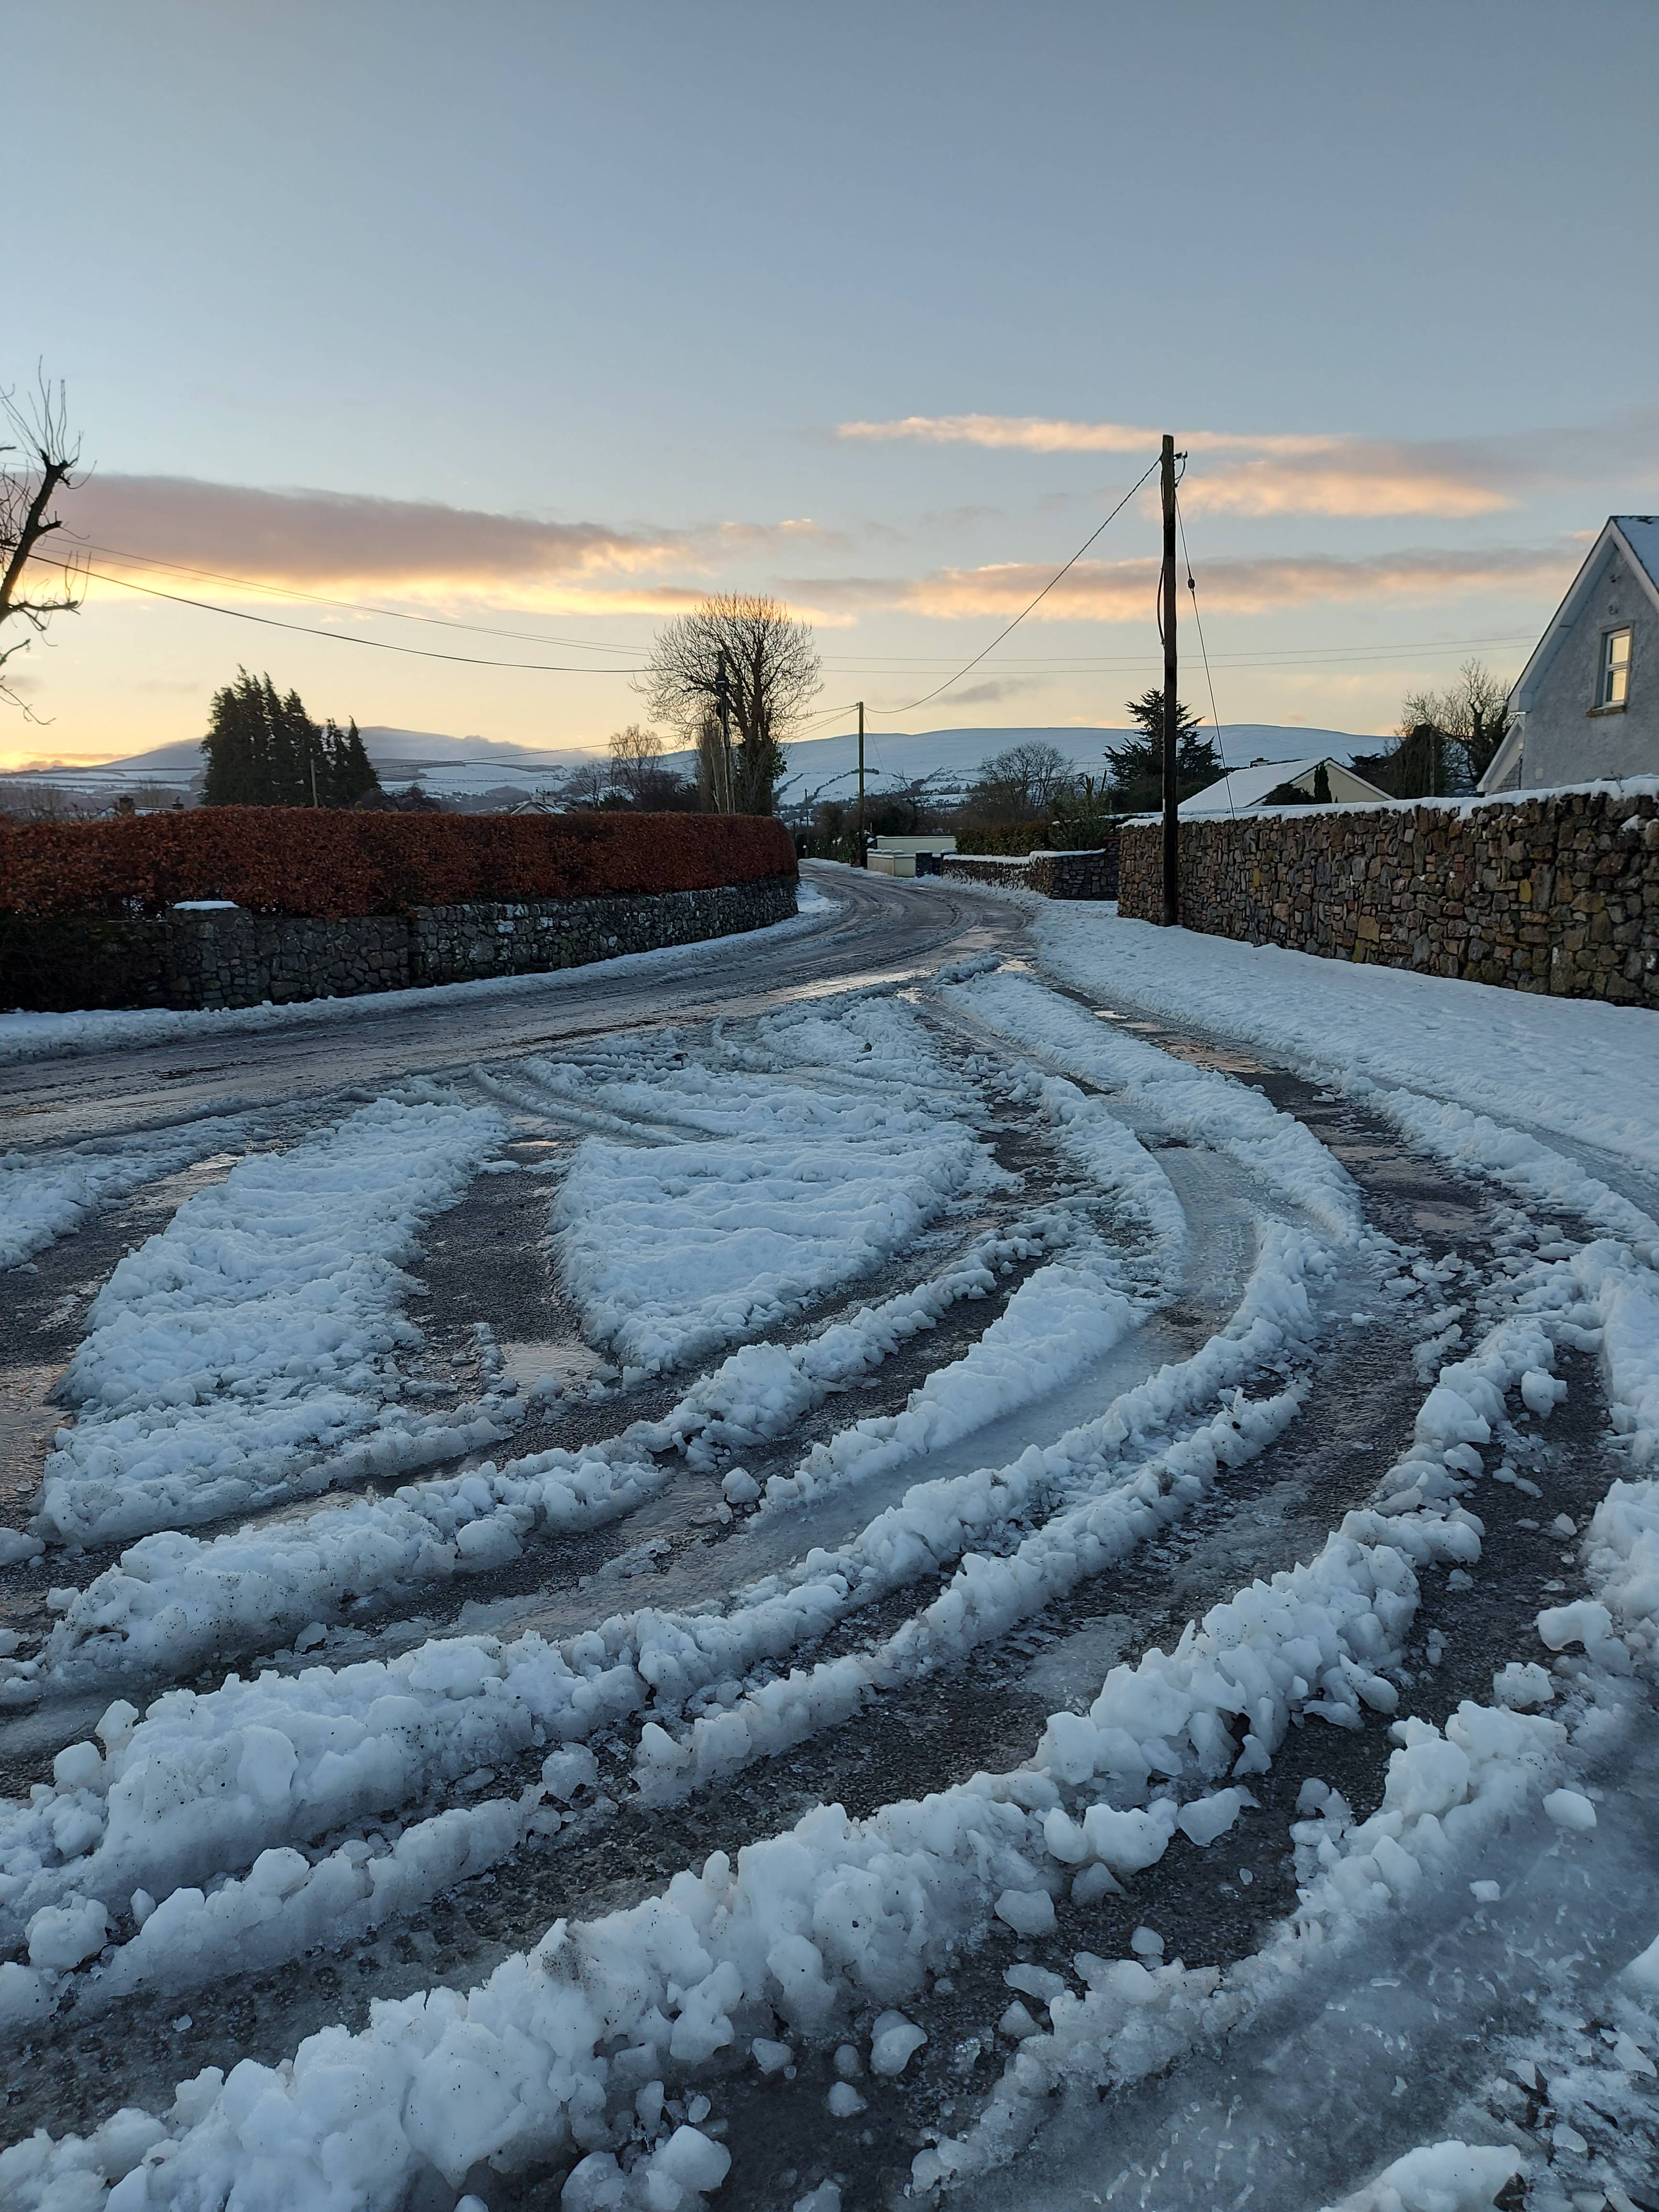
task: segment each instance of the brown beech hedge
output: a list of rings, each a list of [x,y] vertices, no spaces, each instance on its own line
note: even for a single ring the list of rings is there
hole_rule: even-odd
[[[0,912],[28,918],[159,913],[179,901],[225,899],[250,910],[338,919],[473,901],[544,899],[705,889],[797,872],[792,839],[775,818],[680,814],[404,815],[262,807],[216,807],[79,823],[13,823],[0,817]]]

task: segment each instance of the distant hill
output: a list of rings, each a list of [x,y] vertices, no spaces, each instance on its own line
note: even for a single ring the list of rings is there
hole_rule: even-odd
[[[913,735],[868,733],[866,739],[866,787],[889,790],[928,776],[931,790],[942,798],[963,791],[974,781],[982,761],[1013,745],[1028,742],[1051,743],[1072,762],[1076,772],[1101,775],[1106,749],[1132,734],[1123,727],[1070,726],[1019,728],[958,727]],[[1348,759],[1356,750],[1374,750],[1376,739],[1335,731],[1267,725],[1228,725],[1220,730],[1220,749],[1227,769],[1246,766],[1257,760],[1296,760],[1315,754]],[[857,742],[855,734],[803,740],[787,747],[790,787],[785,795],[793,804],[817,792],[835,799],[856,788]]]
[[[366,749],[384,783],[401,787],[419,775],[434,794],[472,794],[500,788],[531,789],[592,755],[581,748],[533,749],[472,735],[460,736],[370,725],[362,730]],[[102,764],[47,766],[0,775],[0,794],[8,782],[46,783],[83,793],[115,796],[137,784],[152,782],[185,793],[204,766],[199,739],[183,739]]]
[[[484,738],[370,725],[362,730],[366,747],[384,783],[398,787],[418,777],[434,796],[468,797],[531,791],[598,752],[599,747],[533,748]],[[1105,748],[1130,734],[1121,728],[1102,726],[1012,728],[958,727],[915,734],[869,732],[866,740],[866,788],[892,790],[927,778],[931,793],[945,800],[965,790],[985,760],[1017,743],[1053,743],[1081,773],[1101,774]],[[7,783],[42,783],[109,799],[139,784],[160,785],[185,793],[203,767],[199,740],[185,739],[91,767],[72,764],[0,775],[0,806]],[[1221,751],[1229,769],[1259,761],[1301,760],[1316,754],[1348,760],[1356,750],[1375,750],[1376,738],[1299,726],[1229,725],[1220,733]],[[845,798],[855,788],[857,741],[854,734],[804,739],[787,747],[787,800],[793,805],[811,796]],[[666,765],[684,775],[693,767],[690,753],[667,756]]]

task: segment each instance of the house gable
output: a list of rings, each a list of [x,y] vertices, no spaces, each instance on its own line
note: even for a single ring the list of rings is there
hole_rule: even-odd
[[[1495,792],[1659,771],[1659,517],[1614,516],[1608,519],[1509,696],[1511,728],[1480,782],[1482,791]],[[1618,709],[1598,708],[1595,694],[1601,639],[1614,625],[1632,629],[1634,651],[1629,700]]]

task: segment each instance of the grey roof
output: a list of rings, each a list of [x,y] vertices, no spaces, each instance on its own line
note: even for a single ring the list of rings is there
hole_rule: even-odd
[[[1616,515],[1612,518],[1656,590],[1659,592],[1659,515]]]

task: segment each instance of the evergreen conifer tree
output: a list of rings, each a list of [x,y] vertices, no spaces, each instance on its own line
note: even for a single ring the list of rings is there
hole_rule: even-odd
[[[209,733],[202,742],[207,762],[203,799],[206,805],[257,804],[264,712],[263,686],[244,669],[240,669],[236,681],[216,692],[211,702]]]
[[[378,775],[368,756],[354,717],[343,737],[336,731],[332,764],[332,804],[349,807],[369,793],[377,793],[381,790]]]
[[[310,719],[295,690],[279,696],[268,673],[256,679],[244,667],[234,684],[222,687],[212,699],[209,733],[202,743],[207,763],[203,797],[204,804],[299,806],[343,806],[380,787],[354,720],[343,733],[331,718],[325,730]]]

